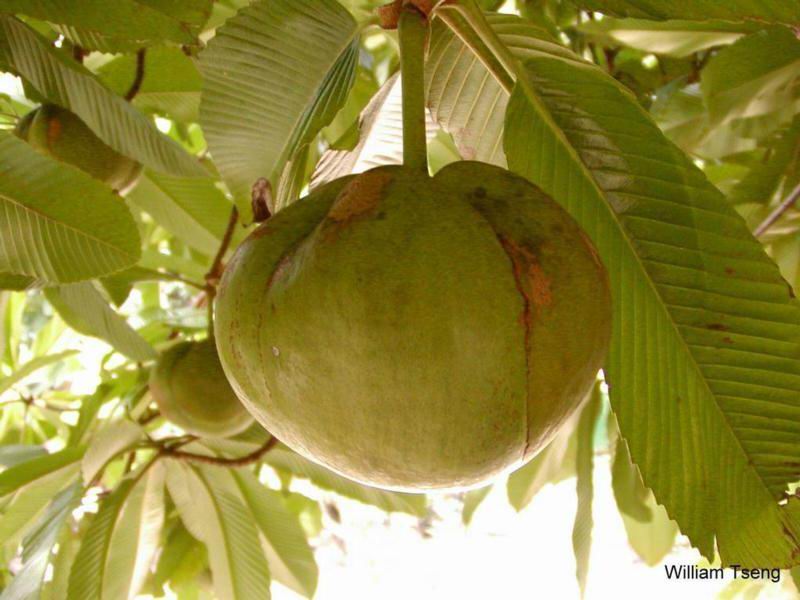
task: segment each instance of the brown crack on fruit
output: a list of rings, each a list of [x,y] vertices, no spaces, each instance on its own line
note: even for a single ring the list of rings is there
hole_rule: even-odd
[[[528,248],[504,237],[498,236],[500,242],[513,264],[515,280],[517,281],[518,287],[522,285],[521,293],[525,296],[526,300],[538,308],[550,306],[553,302],[550,278],[544,272],[535,254]]]
[[[377,207],[384,195],[384,189],[393,177],[389,172],[374,172],[360,175],[347,185],[335,201],[328,214],[328,219],[339,224],[347,223],[372,211]]]

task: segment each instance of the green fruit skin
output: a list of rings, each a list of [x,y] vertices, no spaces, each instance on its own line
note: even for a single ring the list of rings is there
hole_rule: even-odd
[[[240,433],[252,424],[253,419],[241,404],[228,383],[219,360],[213,339],[199,342],[181,342],[171,347],[160,356],[150,376],[150,391],[164,417],[189,433],[202,437],[229,437]]]
[[[105,183],[122,194],[134,186],[142,171],[142,166],[137,162],[115,151],[98,138],[81,119],[69,111],[55,105],[44,105],[27,115],[18,123],[17,134],[41,152],[74,166]]]
[[[477,162],[456,162],[432,177],[402,167],[386,166],[328,184],[274,216],[240,245],[224,274],[217,301],[215,335],[222,365],[237,394],[259,423],[299,453],[359,482],[389,489],[415,491],[475,486],[528,460],[544,447],[587,395],[607,352],[611,331],[611,301],[606,271],[587,237],[567,212],[531,183],[503,169]]]

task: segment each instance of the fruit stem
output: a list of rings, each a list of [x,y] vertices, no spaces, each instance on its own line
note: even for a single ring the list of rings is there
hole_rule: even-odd
[[[204,290],[206,297],[208,312],[208,333],[209,337],[213,337],[213,305],[216,294],[217,287],[221,278],[224,269],[223,264],[223,260],[232,240],[236,224],[238,222],[239,214],[235,205],[232,209],[229,220],[218,250],[214,258],[211,266],[209,270],[205,275],[205,283]]]
[[[399,22],[399,36],[401,63],[402,106],[403,120],[403,164],[410,168],[423,170],[428,173],[425,104],[424,58],[426,40],[428,32],[428,22],[426,16],[412,4],[406,4],[402,10]]]

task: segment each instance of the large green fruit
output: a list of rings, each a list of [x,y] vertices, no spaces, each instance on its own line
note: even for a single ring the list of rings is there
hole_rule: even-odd
[[[122,193],[131,188],[141,174],[142,166],[132,159],[120,154],[108,146],[77,116],[71,112],[56,105],[45,104],[23,117],[16,129],[16,133],[40,151],[80,169]]]
[[[533,184],[500,168],[476,162],[460,162],[446,167],[434,178],[404,167],[388,166],[333,182],[274,216],[242,243],[225,272],[217,301],[216,338],[222,364],[240,399],[264,427],[298,452],[346,476],[370,485],[409,491],[474,485],[529,459],[548,442],[586,396],[607,352],[611,322],[608,277],[589,240],[568,214]]]
[[[167,419],[188,432],[203,437],[227,437],[240,433],[254,422],[251,415],[245,410],[231,388],[225,376],[213,340],[207,340],[200,342],[182,342],[173,346],[161,355],[150,376],[150,391],[161,412]]]

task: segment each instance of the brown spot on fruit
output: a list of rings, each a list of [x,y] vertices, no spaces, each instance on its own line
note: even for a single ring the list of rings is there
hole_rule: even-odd
[[[47,123],[47,142],[48,146],[52,146],[56,144],[61,136],[62,128],[62,124],[60,120],[56,117],[51,117]]]
[[[384,187],[393,179],[391,173],[384,171],[377,172],[369,172],[356,177],[344,188],[334,203],[328,214],[329,219],[338,223],[344,223],[368,213],[375,209],[383,196]]]

